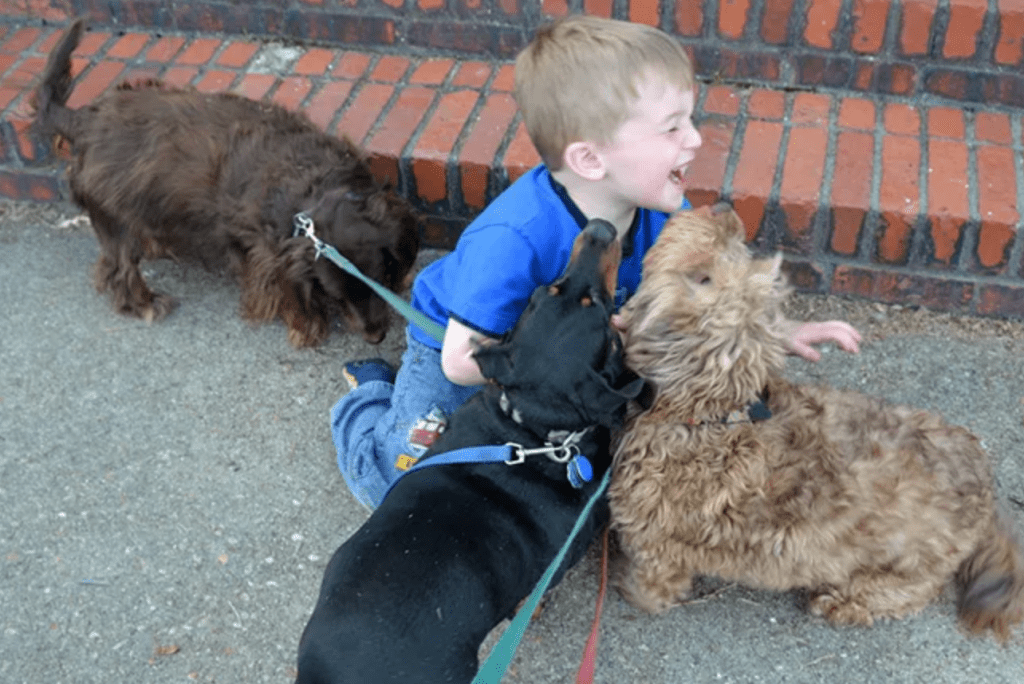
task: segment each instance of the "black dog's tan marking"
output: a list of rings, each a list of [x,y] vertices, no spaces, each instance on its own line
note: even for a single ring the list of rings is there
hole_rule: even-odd
[[[314,259],[314,245],[305,237],[292,237],[294,214],[305,210],[313,220],[319,237],[339,250],[365,274],[392,290],[400,289],[418,251],[418,223],[406,202],[374,181],[358,150],[349,141],[326,135],[305,118],[276,105],[227,94],[207,94],[164,87],[154,81],[124,86],[75,111],[64,107],[72,88],[71,57],[83,30],[82,19],[71,25],[51,54],[36,92],[37,128],[45,137],[60,136],[72,144],[69,180],[75,202],[88,212],[102,250],[94,272],[96,289],[109,292],[117,312],[151,321],[166,317],[176,305],[172,297],[151,291],[138,267],[142,259],[169,257],[233,271],[242,287],[241,314],[254,322],[281,318],[288,327],[289,340],[296,346],[316,346],[329,335],[332,320],[340,316],[369,342],[380,342],[388,327],[389,307],[364,284],[324,259]]]
[[[619,337],[610,325],[620,248],[609,225],[593,224],[579,236],[567,273],[551,287],[538,287],[513,331],[500,343],[477,350],[476,357],[489,384],[454,414],[448,428],[424,458],[463,447],[515,442],[530,448],[544,445],[553,431],[590,429],[580,447],[594,466],[593,481],[577,490],[566,479],[566,466],[537,455],[514,467],[503,464],[441,465],[415,471],[402,478],[364,525],[337,550],[326,569],[317,605],[301,639],[298,662],[300,684],[351,682],[402,683],[470,682],[478,667],[477,652],[482,640],[533,588],[558,551],[610,464],[608,430],[621,424],[627,402],[640,391],[641,382],[624,368]],[[585,524],[554,581],[579,559],[608,516],[607,502],[601,500]]]

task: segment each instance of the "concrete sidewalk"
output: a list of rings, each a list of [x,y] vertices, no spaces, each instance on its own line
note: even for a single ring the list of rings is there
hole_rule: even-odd
[[[326,559],[368,515],[350,496],[336,468],[327,412],[346,388],[339,369],[348,358],[379,354],[397,362],[403,340],[398,324],[380,349],[340,333],[317,351],[294,351],[279,324],[250,328],[236,316],[238,290],[228,279],[162,262],[147,266],[152,285],[181,298],[181,306],[168,320],[152,326],[117,316],[91,286],[90,268],[99,251],[90,231],[70,207],[57,204],[0,203],[0,681],[11,684],[225,683],[291,682],[298,639],[313,606]],[[603,683],[832,682],[1010,683],[1024,681],[1024,639],[1019,632],[1006,648],[959,633],[948,596],[917,616],[867,629],[835,629],[803,612],[798,595],[759,592],[708,581],[703,598],[656,618],[637,613],[612,592],[606,604],[596,680]],[[863,350],[856,358],[830,350],[818,366],[792,361],[794,377],[860,389],[940,412],[978,433],[995,460],[999,495],[1021,531],[1024,525],[1024,325],[801,297],[799,307],[817,317],[843,313],[867,334]],[[597,564],[593,553],[555,589],[543,614],[532,623],[506,681],[535,684],[572,682],[593,613]]]

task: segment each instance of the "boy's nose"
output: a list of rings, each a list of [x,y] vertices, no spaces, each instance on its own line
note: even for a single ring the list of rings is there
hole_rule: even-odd
[[[688,149],[694,149],[699,148],[702,144],[702,137],[696,126],[693,126],[691,135],[687,139],[685,146]]]

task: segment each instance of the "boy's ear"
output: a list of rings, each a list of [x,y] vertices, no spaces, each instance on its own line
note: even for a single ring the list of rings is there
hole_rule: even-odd
[[[568,168],[579,176],[587,180],[599,180],[605,176],[605,167],[603,159],[591,142],[577,141],[568,145],[563,155],[564,166]]]

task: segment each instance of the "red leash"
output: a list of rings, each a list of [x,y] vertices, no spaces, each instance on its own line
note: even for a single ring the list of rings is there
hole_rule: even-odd
[[[585,647],[581,664],[577,674],[576,684],[593,684],[596,665],[597,646],[600,622],[607,582],[610,526],[605,529],[603,536],[601,566],[601,576],[595,610],[595,615],[590,634]]]

